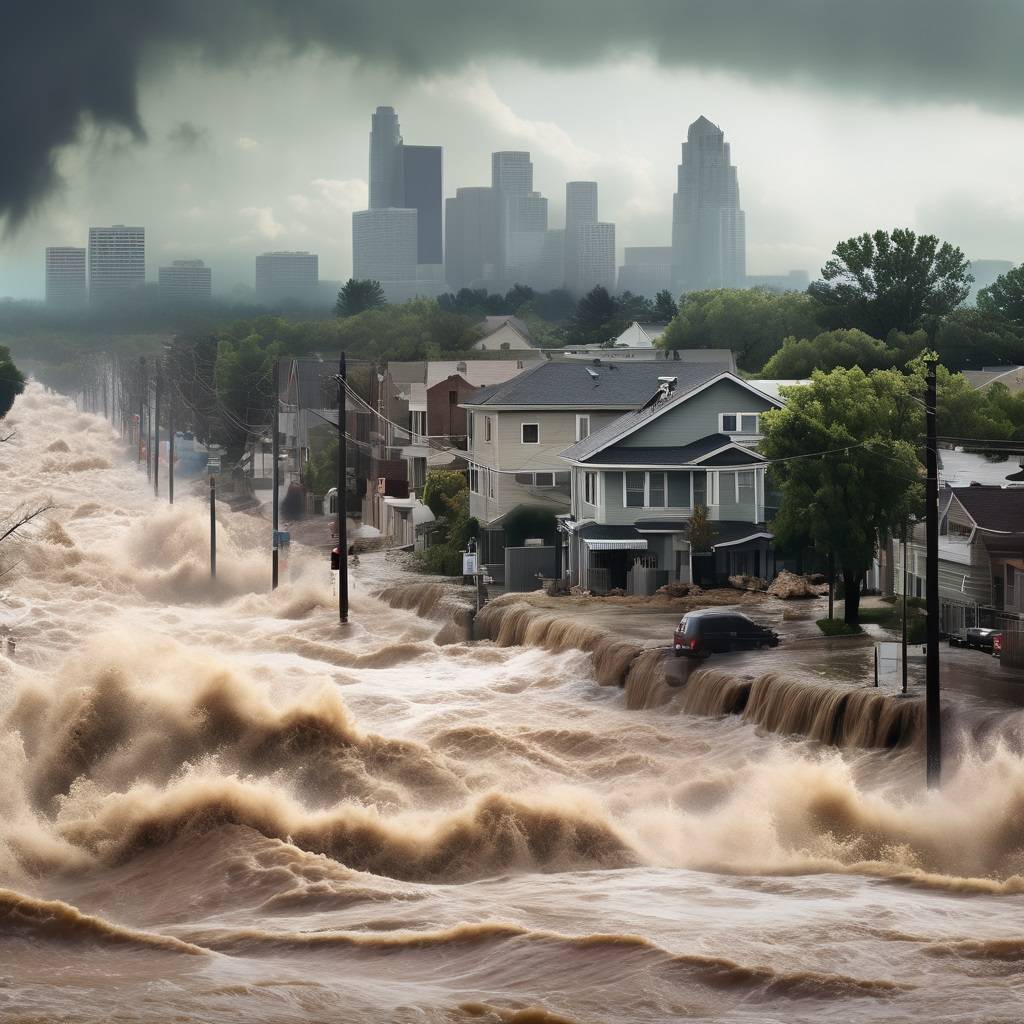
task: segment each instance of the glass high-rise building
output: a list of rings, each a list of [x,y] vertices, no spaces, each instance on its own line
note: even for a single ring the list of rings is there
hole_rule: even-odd
[[[400,149],[402,142],[399,120],[394,108],[387,106],[379,106],[371,118],[369,169],[369,207],[373,209],[401,206],[400,198]]]
[[[173,260],[171,265],[158,268],[158,287],[161,300],[173,304],[185,305],[207,301],[212,297],[212,271],[201,259]]]
[[[46,302],[53,306],[69,308],[83,306],[87,300],[86,279],[86,248],[56,246],[45,248],[45,280]]]
[[[564,242],[565,286],[573,293],[580,294],[588,290],[581,269],[580,239],[583,226],[598,224],[598,183],[594,181],[571,181],[566,183],[566,220]]]
[[[689,126],[686,142],[682,144],[682,161],[678,167],[677,186],[673,207],[673,284],[675,292],[714,288],[744,287],[746,283],[745,215],[740,206],[737,170],[730,162],[730,149],[720,128],[702,116]]]
[[[103,301],[143,287],[145,283],[145,231],[143,227],[120,225],[109,226],[89,228],[88,258],[90,301]]]
[[[500,190],[508,195],[527,195],[533,192],[533,167],[529,152],[521,151],[492,152],[492,187]]]
[[[443,261],[442,224],[442,148],[438,146],[416,146],[403,144],[399,148],[399,194],[395,207],[417,210],[417,263],[440,265]]]

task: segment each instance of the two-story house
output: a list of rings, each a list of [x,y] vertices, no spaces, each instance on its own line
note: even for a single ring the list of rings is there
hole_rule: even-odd
[[[503,523],[509,514],[523,506],[549,510],[554,516],[570,512],[572,468],[560,455],[570,446],[591,436],[624,414],[639,408],[659,390],[659,378],[670,372],[684,389],[710,380],[727,368],[716,363],[658,362],[610,363],[596,358],[586,364],[550,361],[536,364],[503,385],[484,389],[463,403],[468,413],[470,512],[481,524],[481,551],[484,563],[502,562],[505,543]]]
[[[938,572],[941,631],[948,633],[959,633],[969,626],[998,625],[1010,619],[1024,619],[1024,487],[975,484],[963,487],[944,487],[939,494],[939,549]],[[926,581],[925,523],[916,524],[908,543],[905,576],[901,545],[895,551],[895,592],[902,594],[904,578],[908,596],[924,597]]]
[[[761,415],[783,405],[779,386],[798,382],[747,382],[728,370],[700,378],[664,377],[659,391],[642,408],[622,416],[567,449],[561,456],[571,470],[571,510],[561,521],[564,550],[563,563],[573,584],[600,592],[613,587],[644,593],[666,582],[708,581],[739,573],[771,578],[779,568],[766,524],[774,505],[766,482],[766,460],[755,448],[761,436]],[[705,507],[711,528],[710,549],[691,550],[689,530],[695,507]]]

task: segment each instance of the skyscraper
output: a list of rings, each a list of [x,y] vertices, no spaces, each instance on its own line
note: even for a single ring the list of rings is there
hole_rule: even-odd
[[[160,267],[158,271],[158,287],[161,300],[171,304],[184,305],[204,302],[211,298],[212,288],[212,270],[204,264],[204,260],[194,259],[192,260],[174,260],[170,266]]]
[[[539,265],[543,256],[548,223],[548,200],[535,191],[527,194],[505,195],[504,265],[507,283],[520,283],[542,288],[555,286],[545,284],[538,279]]]
[[[285,298],[298,299],[312,302],[316,300],[318,280],[318,255],[303,251],[279,251],[260,254],[255,261],[255,285],[259,300],[278,301]]]
[[[413,146],[402,143],[399,149],[399,194],[393,206],[417,210],[417,264],[440,265],[443,261],[442,230],[442,148],[438,146]]]
[[[404,301],[416,295],[418,234],[417,227],[417,210],[410,208],[386,208],[354,212],[352,221],[354,262],[353,277],[358,280],[376,280],[383,286],[387,300],[393,302]]]
[[[529,152],[519,151],[492,152],[492,187],[500,190],[509,195],[525,195],[533,192],[533,168]]]
[[[445,272],[448,285],[454,290],[493,284],[500,276],[503,259],[501,248],[501,204],[504,195],[491,187],[465,187],[457,189],[455,197],[446,199]]]
[[[624,264],[619,267],[617,287],[620,293],[626,291],[652,298],[660,291],[672,288],[673,249],[669,246],[644,246],[642,247],[626,247],[624,251]]]
[[[369,205],[371,209],[403,206],[399,200],[400,192],[400,148],[402,144],[399,120],[393,107],[379,106],[371,119],[369,171]]]
[[[88,258],[90,301],[100,301],[122,295],[134,289],[143,288],[145,281],[145,228],[120,225],[108,227],[93,227],[89,229]]]
[[[579,224],[576,237],[576,254],[579,291],[584,294],[597,286],[603,287],[611,293],[615,292],[616,278],[616,268],[615,225],[611,223],[598,222]]]
[[[86,299],[86,249],[81,247],[47,247],[45,251],[45,282],[47,303],[53,306],[68,308],[84,306]]]
[[[745,287],[745,217],[740,205],[737,171],[730,161],[730,147],[724,140],[724,132],[702,115],[689,126],[686,142],[682,144],[682,160],[678,168],[678,182],[673,205],[673,282],[675,292],[724,287]]]
[[[580,235],[582,226],[596,224],[598,220],[598,183],[593,181],[572,181],[566,183],[566,221],[564,246],[565,284],[570,291],[579,294],[589,289],[583,287],[580,263]]]

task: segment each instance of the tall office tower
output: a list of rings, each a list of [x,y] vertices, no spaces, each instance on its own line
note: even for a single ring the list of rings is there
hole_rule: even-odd
[[[525,195],[533,192],[533,168],[529,152],[517,151],[492,152],[492,187],[500,190],[509,195]]]
[[[564,250],[565,272],[565,285],[572,292],[579,294],[587,290],[582,287],[579,256],[579,237],[582,226],[586,224],[596,224],[598,220],[598,183],[591,181],[573,181],[566,184],[566,220]]]
[[[673,278],[676,292],[725,287],[744,287],[746,282],[745,243],[745,217],[740,205],[737,170],[730,162],[730,147],[724,140],[724,133],[702,115],[689,126],[686,142],[682,144],[682,160],[678,168],[678,182],[673,205]]]
[[[671,246],[646,246],[642,247],[626,247],[624,251],[624,264],[619,268],[617,288],[620,293],[627,291],[653,299],[660,290],[672,290],[672,273],[673,251]]]
[[[89,229],[88,255],[89,287],[90,301],[102,301],[120,296],[134,289],[141,289],[145,283],[145,228],[120,225],[108,227],[93,227]]]
[[[200,303],[210,300],[212,292],[212,270],[201,260],[174,260],[170,266],[160,267],[158,271],[158,284],[160,299],[170,304],[183,305]]]
[[[501,245],[502,206],[504,194],[490,187],[465,187],[457,189],[455,197],[446,199],[445,212],[446,223],[445,238],[445,275],[449,287],[455,291],[464,287],[492,286],[500,279],[503,260]]]
[[[388,208],[353,212],[352,218],[353,244],[353,277],[358,280],[376,280],[382,285],[389,302],[402,302],[416,295],[418,234],[417,229],[418,210],[410,208]]]
[[[438,146],[412,146],[403,144],[399,147],[399,193],[393,206],[417,210],[417,263],[425,265],[440,265],[443,261],[442,226],[442,148]]]
[[[600,285],[613,294],[616,285],[615,224],[598,222],[579,225],[576,241],[579,289],[583,294]]]
[[[504,258],[506,279],[508,284],[521,283],[537,288],[539,265],[544,252],[548,221],[548,200],[535,191],[530,193],[505,196]]]
[[[318,273],[318,255],[303,251],[279,251],[260,254],[255,261],[255,285],[259,300],[276,301],[284,299],[297,299],[313,303],[317,297]]]
[[[52,306],[70,308],[84,306],[87,297],[86,284],[86,249],[74,247],[47,247],[45,251],[45,272],[46,302]]]
[[[402,144],[399,121],[394,108],[380,105],[371,118],[369,173],[369,205],[371,209],[403,206],[400,200],[400,148]]]

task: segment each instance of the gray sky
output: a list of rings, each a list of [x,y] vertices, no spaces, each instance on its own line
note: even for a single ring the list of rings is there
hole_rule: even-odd
[[[140,223],[146,226],[148,277],[172,258],[204,258],[214,269],[215,291],[253,282],[253,256],[268,249],[309,249],[320,254],[321,278],[345,279],[351,270],[351,212],[366,205],[368,119],[378,103],[396,106],[406,142],[445,146],[445,196],[460,186],[489,183],[489,153],[496,149],[530,149],[538,188],[551,199],[552,227],[561,224],[565,180],[590,177],[600,181],[601,217],[618,224],[618,245],[668,244],[678,150],[689,123],[702,113],[724,128],[737,167],[747,223],[749,273],[818,270],[836,241],[864,230],[901,225],[935,233],[961,246],[970,258],[1024,259],[1024,141],[1019,106],[1019,63],[979,30],[976,39],[953,17],[926,26],[921,55],[888,56],[885,39],[861,40],[847,52],[825,53],[781,67],[762,57],[747,36],[756,29],[738,10],[732,22],[738,53],[716,59],[666,59],[661,41],[633,41],[627,52],[573,52],[563,61],[514,41],[470,62],[418,55],[419,74],[407,76],[384,58],[357,61],[342,47],[328,51],[304,47],[243,59],[216,59],[191,47],[162,49],[140,63],[135,130],[119,118],[86,119],[76,141],[53,148],[56,186],[32,193],[27,215],[0,240],[0,296],[42,297],[44,245],[85,243],[89,224]],[[821,10],[860,10],[866,24],[881,7],[817,1]],[[782,20],[798,0],[780,0],[775,12]],[[298,1],[299,8],[352,6]]]

